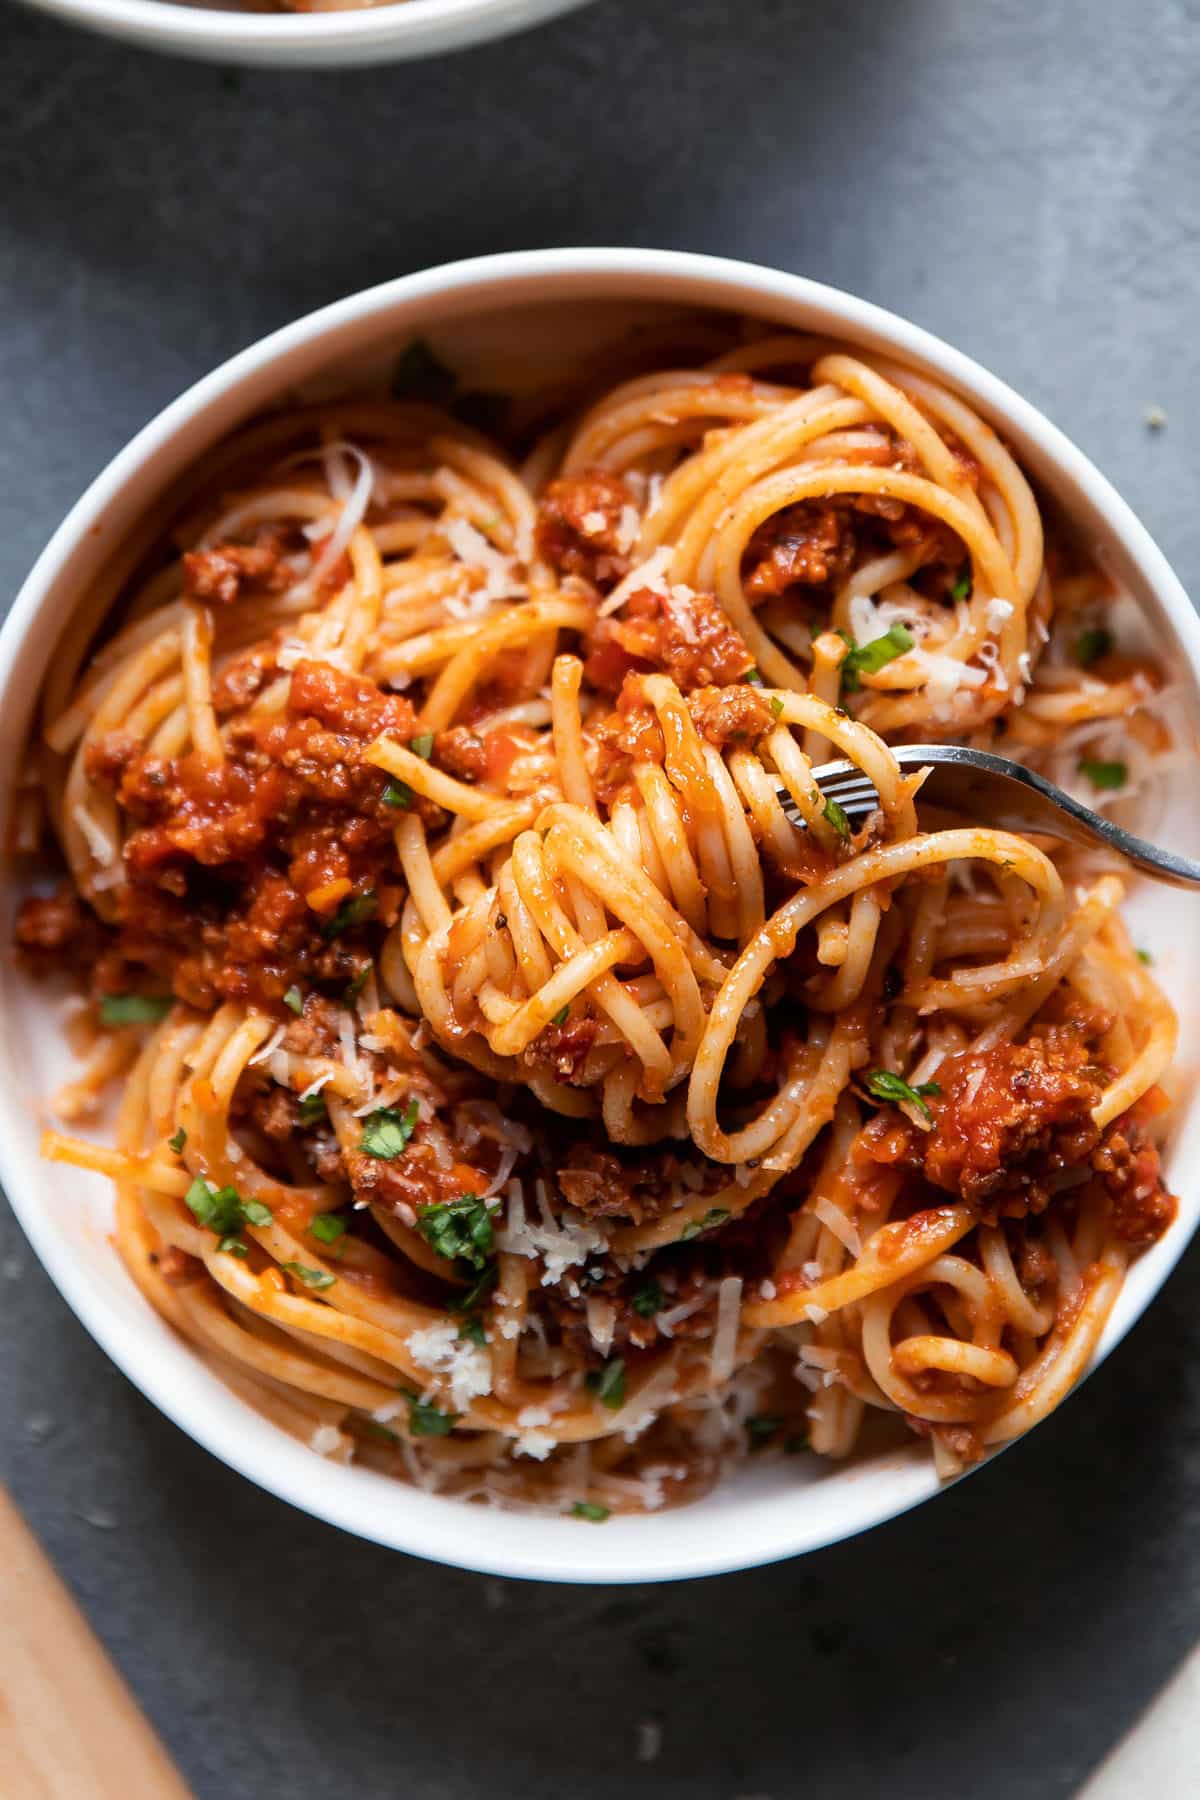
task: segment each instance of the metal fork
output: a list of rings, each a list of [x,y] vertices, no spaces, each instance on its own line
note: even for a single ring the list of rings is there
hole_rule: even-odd
[[[1022,835],[1043,834],[1088,847],[1115,849],[1143,873],[1176,886],[1200,888],[1200,863],[1144,841],[1087,807],[1036,772],[1012,760],[987,752],[953,744],[897,746],[893,752],[904,774],[930,769],[917,799],[989,825]],[[812,773],[822,796],[842,808],[851,825],[858,825],[880,804],[874,784],[853,761],[841,760],[820,766]],[[789,795],[782,789],[779,796],[791,821],[801,823]]]

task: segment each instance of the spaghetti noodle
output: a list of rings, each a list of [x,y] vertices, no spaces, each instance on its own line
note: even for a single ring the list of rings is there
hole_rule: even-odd
[[[87,1061],[56,1103],[62,1123],[96,1112],[115,1082],[123,1091],[112,1143],[48,1131],[46,1154],[112,1176],[120,1253],[147,1300],[257,1407],[328,1455],[377,1463],[441,1491],[599,1518],[694,1496],[740,1447],[850,1453],[869,1413],[906,1420],[948,1475],[1048,1414],[1086,1366],[1131,1257],[1172,1219],[1153,1141],[1175,1018],[1121,924],[1115,872],[980,824],[927,813],[888,742],[953,735],[1047,758],[1069,741],[1094,800],[1128,779],[1111,734],[1154,756],[1165,746],[1157,671],[1112,642],[1102,582],[1045,545],[1038,502],[1006,447],[960,398],[885,359],[795,337],[748,336],[705,365],[639,374],[555,420],[510,414],[497,441],[464,422],[444,372],[421,346],[406,355],[407,394],[285,411],[221,446],[159,510],[81,606],[55,659],[20,814],[29,846],[44,792],[71,883],[25,901],[16,936],[29,961],[92,971],[75,1029]],[[814,765],[847,756],[875,782],[879,810],[857,835],[813,783]]]

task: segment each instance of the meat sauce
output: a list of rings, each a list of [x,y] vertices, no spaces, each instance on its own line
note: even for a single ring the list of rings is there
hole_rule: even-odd
[[[646,587],[630,595],[619,616],[600,620],[594,632],[584,670],[585,680],[596,689],[616,693],[629,673],[662,671],[670,676],[685,694],[694,689],[743,681],[754,661],[742,637],[713,596],[703,593],[665,595]]]
[[[1083,1008],[1017,1044],[1005,1042],[949,1058],[937,1072],[939,1094],[928,1099],[933,1128],[923,1131],[906,1118],[881,1114],[864,1133],[866,1152],[877,1162],[919,1172],[931,1185],[977,1207],[984,1223],[1042,1212],[1056,1192],[1078,1180],[1098,1178],[1109,1197],[1114,1230],[1130,1244],[1146,1244],[1160,1236],[1173,1219],[1176,1201],[1163,1189],[1158,1154],[1145,1129],[1159,1103],[1155,1090],[1102,1132],[1091,1115],[1112,1074],[1094,1059],[1108,1020]]]
[[[538,552],[560,573],[580,576],[598,585],[618,579],[628,568],[628,554],[636,537],[637,515],[632,493],[620,478],[602,469],[591,469],[577,476],[559,478],[548,485],[539,503],[535,539]]]
[[[294,668],[287,708],[278,715],[234,726],[221,763],[193,753],[174,759],[145,756],[125,738],[91,747],[88,774],[111,787],[133,825],[123,850],[129,881],[119,892],[120,916],[95,967],[98,991],[122,992],[148,971],[180,999],[203,1010],[231,997],[271,1006],[293,985],[315,981],[347,984],[360,970],[361,927],[370,920],[390,924],[398,902],[393,835],[399,812],[384,800],[389,780],[362,755],[367,744],[384,732],[407,744],[417,730],[410,701],[322,663],[307,661]],[[74,929],[74,913],[63,901],[27,900],[18,921],[17,940],[29,950]]]

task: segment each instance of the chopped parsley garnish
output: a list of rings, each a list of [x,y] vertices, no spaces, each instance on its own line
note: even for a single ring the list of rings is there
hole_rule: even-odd
[[[875,673],[913,647],[914,640],[912,632],[904,624],[897,622],[879,637],[861,645],[852,644],[841,665],[842,685],[851,693],[860,687],[860,675]]]
[[[756,667],[751,667],[742,678],[745,683],[762,688],[764,684],[761,674]]]
[[[243,1201],[236,1188],[229,1186],[216,1190],[200,1176],[191,1183],[184,1198],[186,1204],[200,1224],[206,1227],[221,1239],[219,1249],[241,1256],[247,1255],[247,1247],[240,1235],[241,1227],[247,1223],[260,1226],[272,1224],[273,1216],[269,1208],[255,1200]]]
[[[803,1432],[790,1434],[785,1440],[784,1447],[785,1454],[791,1455],[799,1453],[809,1448],[810,1442],[808,1434]]]
[[[323,927],[326,938],[335,938],[348,929],[366,922],[374,916],[377,909],[377,898],[372,890],[360,895],[354,895],[343,901],[333,916]]]
[[[893,1072],[877,1069],[867,1076],[865,1084],[869,1093],[879,1100],[896,1104],[909,1104],[915,1106],[927,1122],[932,1122],[932,1114],[926,1102],[926,1096],[940,1097],[941,1087],[935,1082],[925,1082],[914,1087]]]
[[[744,1421],[750,1451],[756,1451],[764,1448],[779,1431],[782,1424],[781,1417],[770,1415],[752,1415]]]
[[[772,696],[769,702],[770,709],[773,716],[777,719],[781,716],[784,710],[784,702],[782,698],[778,696]]]
[[[336,1278],[332,1273],[313,1269],[296,1261],[284,1261],[280,1266],[290,1273],[305,1286],[318,1291],[325,1290],[335,1284]]]
[[[237,1190],[232,1185],[216,1190],[200,1176],[191,1183],[184,1197],[186,1204],[200,1224],[223,1238],[236,1233],[243,1222],[242,1202]]]
[[[486,1347],[487,1341],[485,1330],[482,1322],[476,1313],[462,1319],[457,1338],[461,1341],[468,1341],[482,1347]]]
[[[1152,966],[1155,960],[1151,952],[1144,948],[1138,948],[1136,954],[1139,961],[1143,964],[1148,966]]]
[[[722,1223],[730,1217],[729,1212],[722,1208],[712,1208],[699,1220],[691,1220],[685,1225],[681,1234],[681,1240],[690,1240]]]
[[[384,789],[381,798],[384,805],[399,809],[406,810],[412,805],[413,793],[408,784],[402,781],[393,779],[388,782]]]
[[[494,1236],[491,1212],[486,1203],[473,1194],[466,1194],[449,1201],[420,1207],[418,1213],[418,1230],[438,1255],[448,1260],[463,1259],[474,1269],[483,1270],[494,1247]]]
[[[663,1308],[665,1300],[663,1289],[657,1280],[651,1278],[642,1284],[633,1295],[631,1303],[635,1312],[642,1318],[651,1318]]]
[[[283,995],[283,1003],[298,1016],[303,1015],[304,1001],[302,993],[298,985],[292,984]]]
[[[973,587],[971,566],[969,562],[963,566],[957,579],[950,589],[950,597],[956,601],[964,600],[970,596]]]
[[[569,1015],[569,1004],[562,1006],[553,1016],[550,1022],[555,1026],[560,1026],[565,1023]]]
[[[851,827],[845,811],[837,801],[831,798],[826,798],[824,802],[823,815],[826,820],[842,839],[847,840],[851,837]]]
[[[495,1283],[498,1273],[496,1263],[492,1261],[486,1264],[471,1284],[451,1305],[451,1310],[461,1315],[469,1315],[479,1305]]]
[[[115,1027],[129,1024],[156,1023],[166,1016],[173,1004],[171,996],[127,994],[101,996],[99,1003],[100,1016],[104,1025]]]
[[[613,1411],[619,1410],[625,1403],[625,1365],[623,1357],[608,1359],[602,1370],[589,1372],[586,1377],[586,1386],[605,1407]]]
[[[168,1147],[177,1154],[181,1154],[184,1149],[187,1138],[187,1131],[181,1127],[168,1141]]]
[[[418,1102],[413,1098],[402,1114],[391,1108],[378,1109],[365,1118],[360,1148],[364,1153],[382,1160],[394,1160],[403,1153],[415,1129],[419,1116]]]
[[[347,1221],[340,1215],[334,1213],[316,1214],[309,1227],[312,1236],[320,1242],[329,1245],[333,1244],[343,1237],[347,1230]]]
[[[363,989],[370,971],[370,963],[365,963],[361,969],[346,986],[342,994],[342,1004],[348,1009],[352,1008]]]
[[[328,1116],[326,1101],[323,1092],[319,1091],[305,1095],[299,1102],[299,1116],[301,1124],[307,1128],[324,1123]]]
[[[598,1523],[606,1521],[610,1516],[610,1508],[598,1503],[589,1501],[576,1501],[572,1508],[572,1516],[578,1518]]]
[[[1128,768],[1124,761],[1116,760],[1110,761],[1089,759],[1080,760],[1079,769],[1097,790],[1118,790],[1126,784],[1128,777]]]
[[[421,759],[427,759],[431,756],[434,744],[434,735],[431,731],[419,734],[411,739],[408,746],[411,753]]]
[[[414,1436],[436,1437],[446,1435],[451,1431],[461,1415],[457,1413],[445,1413],[431,1403],[412,1398],[410,1402],[409,1427]]]
[[[354,1427],[357,1431],[381,1442],[387,1443],[393,1446],[397,1445],[402,1441],[397,1433],[375,1420],[363,1418],[355,1420]]]
[[[1079,633],[1075,641],[1074,650],[1075,659],[1083,667],[1088,667],[1106,656],[1112,651],[1114,644],[1112,633],[1105,627],[1087,627]]]
[[[436,355],[425,340],[419,338],[413,340],[400,355],[393,370],[391,388],[393,396],[400,399],[418,399],[445,406],[453,399],[457,386],[457,377]]]

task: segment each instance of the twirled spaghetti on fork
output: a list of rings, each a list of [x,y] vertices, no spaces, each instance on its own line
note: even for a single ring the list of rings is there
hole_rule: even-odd
[[[1157,671],[1114,641],[1104,583],[1045,542],[1038,502],[1006,447],[966,404],[922,375],[832,344],[748,333],[706,366],[651,370],[545,418],[527,397],[487,437],[463,420],[481,411],[421,344],[400,359],[399,394],[277,413],[216,450],[129,544],[80,607],[54,663],[20,810],[30,849],[44,792],[70,884],[25,901],[16,936],[28,961],[91,973],[72,1029],[87,1062],[55,1107],[70,1122],[122,1088],[114,1143],[47,1132],[46,1153],[113,1177],[120,1251],[146,1298],[256,1405],[329,1456],[362,1456],[444,1491],[603,1517],[701,1492],[739,1447],[850,1453],[869,1410],[903,1418],[950,1474],[1047,1414],[1086,1366],[1131,1257],[1171,1222],[1154,1142],[1175,1018],[1121,924],[1119,875],[978,823],[934,816],[888,743],[960,735],[1036,759],[1063,753],[1094,800],[1165,749]],[[881,805],[859,834],[816,790],[812,769],[837,755],[870,774]]]

